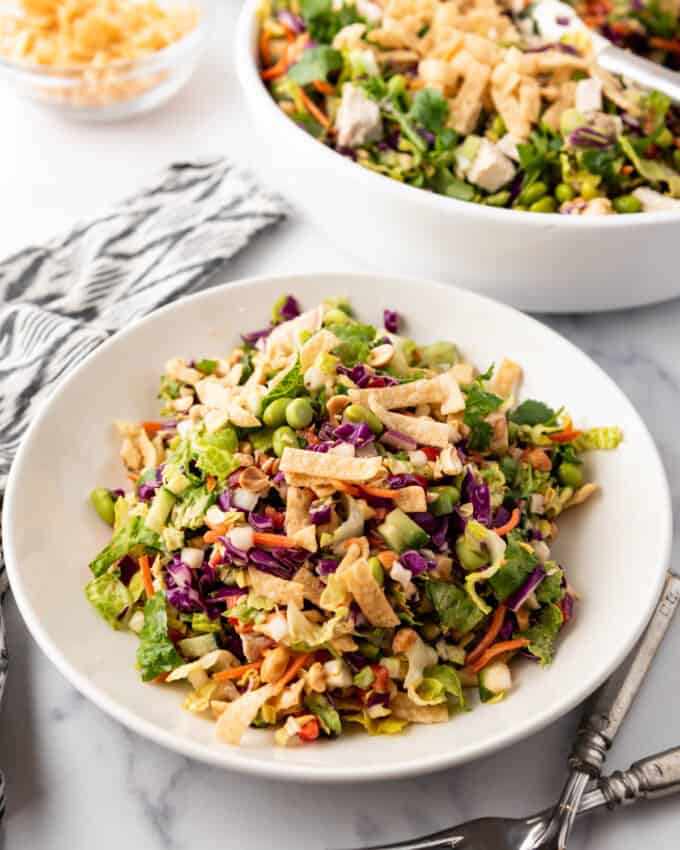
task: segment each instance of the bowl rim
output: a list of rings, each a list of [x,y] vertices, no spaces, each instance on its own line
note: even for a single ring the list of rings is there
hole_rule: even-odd
[[[405,184],[362,167],[312,137],[283,113],[276,104],[259,75],[253,50],[259,24],[259,9],[262,0],[246,0],[240,12],[235,35],[235,63],[237,73],[243,92],[257,100],[258,106],[281,125],[281,132],[291,132],[289,138],[304,146],[310,157],[315,149],[327,168],[333,167],[334,162],[348,182],[353,175],[368,188],[391,193],[395,199],[427,206],[442,214],[452,212],[480,218],[489,223],[508,224],[514,219],[518,225],[544,230],[554,228],[620,228],[636,230],[640,227],[651,227],[658,223],[672,224],[680,221],[680,211],[659,211],[633,215],[575,216],[553,214],[545,215],[460,201]]]
[[[672,540],[672,506],[668,480],[656,445],[642,418],[626,395],[598,364],[571,342],[548,326],[514,308],[474,292],[445,284],[396,274],[378,274],[351,272],[302,272],[283,275],[268,274],[235,280],[177,300],[130,324],[99,346],[61,380],[45,401],[25,433],[10,469],[2,515],[7,572],[14,597],[23,619],[38,645],[57,668],[79,691],[107,714],[142,736],[181,754],[224,769],[233,769],[255,776],[301,782],[322,782],[331,784],[396,779],[442,770],[459,763],[466,763],[499,750],[538,732],[573,709],[611,675],[632,648],[650,617],[660,593],[670,556]],[[631,410],[631,415],[637,418],[662,490],[655,495],[659,508],[661,535],[659,551],[663,553],[663,560],[657,567],[655,592],[636,623],[632,623],[628,640],[620,643],[600,673],[574,690],[570,696],[553,708],[530,716],[521,723],[488,736],[482,743],[471,743],[450,753],[442,752],[408,760],[407,764],[321,767],[313,765],[280,763],[252,759],[247,749],[208,746],[164,729],[151,721],[137,716],[122,703],[107,695],[86,675],[78,671],[46,633],[23,586],[14,537],[14,525],[20,520],[14,504],[21,486],[22,470],[34,433],[49,414],[51,402],[104,352],[166,313],[180,310],[187,301],[200,302],[228,292],[236,298],[241,290],[275,282],[281,291],[301,280],[341,281],[349,276],[365,282],[367,288],[376,281],[409,286],[424,286],[492,306],[515,320],[518,313],[529,323],[571,349],[573,357],[599,375]]]
[[[197,6],[200,13],[195,27],[188,31],[179,39],[160,49],[138,57],[118,59],[96,66],[91,65],[45,66],[16,61],[0,55],[0,72],[19,80],[31,81],[35,84],[42,81],[46,84],[57,83],[61,86],[80,85],[84,76],[114,71],[120,74],[134,74],[152,71],[162,67],[198,47],[206,38],[210,30],[210,25],[215,15],[215,0],[187,0],[176,5],[188,6],[190,2]]]

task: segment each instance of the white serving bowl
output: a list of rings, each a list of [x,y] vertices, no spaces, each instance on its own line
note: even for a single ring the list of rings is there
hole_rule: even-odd
[[[256,279],[219,287],[172,304],[122,332],[92,354],[62,382],[29,428],[13,465],[6,495],[3,526],[5,552],[12,589],[27,625],[46,654],[81,692],[129,728],[177,751],[220,766],[285,779],[346,782],[398,777],[440,768],[480,756],[538,730],[576,705],[612,672],[636,640],[658,596],[669,553],[671,533],[670,501],[666,479],[652,439],[635,410],[615,384],[577,348],[540,323],[507,307],[457,288],[419,281],[354,274],[307,274]],[[407,332],[422,342],[451,339],[481,368],[507,354],[527,368],[523,397],[541,398],[555,407],[566,404],[577,425],[619,424],[626,436],[618,451],[591,453],[586,472],[602,485],[603,493],[564,517],[556,552],[581,596],[574,619],[566,629],[554,664],[545,671],[528,661],[520,664],[512,694],[499,705],[478,706],[442,725],[413,727],[404,736],[372,737],[358,734],[291,749],[274,748],[269,732],[250,730],[241,749],[217,743],[212,722],[182,710],[183,688],[142,683],[134,664],[136,636],[112,631],[84,599],[83,587],[89,578],[88,563],[110,536],[88,503],[92,487],[124,485],[113,419],[143,421],[157,414],[156,392],[165,361],[172,356],[223,356],[238,340],[240,332],[265,325],[272,303],[283,293],[294,293],[307,308],[334,294],[348,294],[359,316],[378,323],[386,305],[407,316]]]
[[[284,194],[297,204],[330,239],[377,271],[424,276],[468,287],[522,309],[543,312],[585,312],[631,307],[680,296],[680,276],[677,271],[677,243],[680,236],[680,212],[668,212],[590,217],[526,213],[462,202],[405,185],[365,169],[315,140],[286,116],[275,103],[260,78],[257,64],[258,0],[246,0],[236,33],[236,68],[255,127],[264,166]]]

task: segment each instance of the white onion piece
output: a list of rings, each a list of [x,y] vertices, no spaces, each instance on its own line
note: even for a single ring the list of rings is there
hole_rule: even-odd
[[[340,444],[328,450],[330,454],[331,453],[343,457],[355,457],[355,447],[348,443],[340,443]]]
[[[417,466],[422,466],[427,463],[427,457],[423,451],[419,450],[411,451],[408,453],[410,462]]]
[[[411,582],[412,576],[411,570],[406,569],[397,559],[393,564],[390,570],[390,574],[391,578],[401,584],[405,591],[407,590]]]
[[[186,547],[181,550],[181,561],[191,568],[196,569],[200,568],[203,562],[203,550],[198,548]]]
[[[205,518],[206,520],[206,524],[213,525],[219,525],[225,521],[227,515],[216,505],[212,505],[206,512]]]
[[[230,530],[227,536],[231,543],[237,548],[246,552],[254,546],[253,529],[249,526],[238,526]]]
[[[246,511],[252,511],[255,507],[259,499],[259,495],[238,487],[233,493],[232,501],[236,508]]]
[[[188,419],[184,419],[179,421],[176,426],[177,433],[183,438],[186,438],[193,430],[194,424],[192,420]]]

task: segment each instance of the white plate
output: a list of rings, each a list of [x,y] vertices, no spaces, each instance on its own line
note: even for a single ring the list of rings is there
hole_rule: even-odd
[[[121,333],[97,350],[61,384],[28,430],[14,463],[7,491],[3,527],[8,570],[15,597],[32,634],[52,661],[83,694],[135,731],[180,752],[217,765],[268,776],[309,781],[353,781],[395,777],[432,770],[478,757],[542,728],[587,696],[620,662],[640,632],[659,593],[671,540],[671,509],[666,479],[654,443],[635,410],[614,383],[579,350],[540,323],[507,307],[449,286],[395,278],[345,274],[310,274],[283,278],[262,278],[220,287],[170,305]],[[453,340],[481,368],[507,354],[526,368],[524,397],[538,397],[557,407],[565,403],[579,426],[619,424],[626,436],[618,451],[591,454],[587,470],[603,486],[603,494],[565,516],[556,549],[582,599],[573,622],[566,629],[554,665],[545,671],[527,661],[521,668],[512,694],[501,704],[478,707],[444,725],[415,727],[399,737],[346,736],[337,741],[290,749],[274,748],[267,732],[250,731],[241,749],[218,744],[211,721],[194,717],[181,708],[182,695],[172,687],[142,684],[134,667],[135,636],[113,632],[84,599],[89,560],[107,541],[108,533],[87,502],[92,487],[124,484],[112,419],[141,421],[156,416],[158,378],[168,357],[221,356],[237,341],[239,332],[264,326],[275,298],[290,291],[308,307],[333,294],[348,294],[362,318],[380,323],[384,306],[398,310],[408,318],[408,331],[417,341]]]
[[[260,78],[256,57],[261,0],[248,0],[243,4],[235,39],[236,69],[256,130],[253,138],[260,141],[259,160],[271,183],[278,186],[330,240],[361,260],[369,270],[427,277],[472,289],[525,310],[543,312],[587,312],[625,308],[680,296],[680,276],[677,272],[677,242],[680,229],[680,211],[587,217],[522,212],[460,201],[406,185],[360,166],[314,139],[279,109]]]

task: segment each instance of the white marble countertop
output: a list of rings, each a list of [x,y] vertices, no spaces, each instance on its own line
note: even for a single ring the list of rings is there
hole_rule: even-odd
[[[149,850],[246,850],[319,848],[403,839],[482,814],[523,814],[548,805],[558,793],[577,712],[524,742],[473,764],[417,779],[344,788],[316,787],[246,778],[189,761],[128,732],[82,698],[36,648],[10,599],[7,606],[11,666],[0,726],[0,761],[8,780],[8,811],[0,843],[10,850],[118,850],[122,847]],[[108,126],[74,125],[15,99],[9,91],[0,90],[2,112],[0,198],[5,213],[0,231],[0,257],[45,237],[130,191],[167,161],[224,151],[259,170],[231,63],[230,39],[239,6],[224,0],[216,36],[194,79],[170,105],[134,122]],[[677,438],[677,413],[680,408],[680,301],[626,313],[545,319],[594,358],[616,380],[640,410],[660,448],[671,483],[675,505],[680,507],[680,444]],[[680,743],[680,716],[678,712],[680,621],[675,622],[611,756],[611,767],[623,767],[639,756]],[[320,238],[309,223],[294,213],[286,224],[263,237],[226,269],[224,280],[266,272],[357,269],[359,264]],[[636,850],[648,844],[659,850],[676,850],[680,845],[680,818],[677,798],[641,804],[622,813],[594,815],[580,823],[572,845],[575,850]]]

